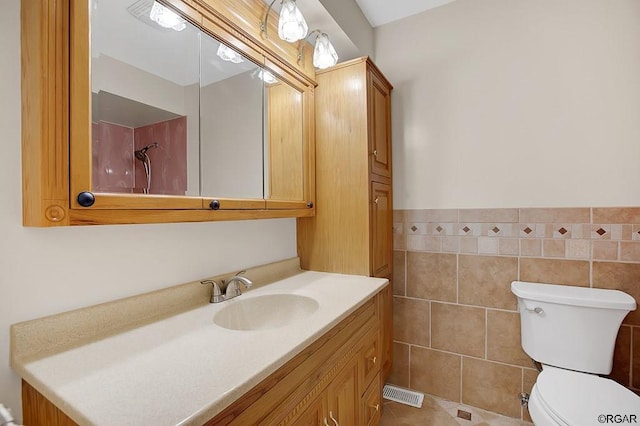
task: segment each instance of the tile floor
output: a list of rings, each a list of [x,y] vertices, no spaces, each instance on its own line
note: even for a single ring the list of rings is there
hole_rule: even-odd
[[[528,422],[503,416],[476,408],[434,397],[426,394],[421,409],[390,401],[384,399],[384,410],[379,426],[456,426],[460,425],[469,426],[516,426],[533,425]],[[457,418],[457,409],[460,409],[472,413],[471,421]]]

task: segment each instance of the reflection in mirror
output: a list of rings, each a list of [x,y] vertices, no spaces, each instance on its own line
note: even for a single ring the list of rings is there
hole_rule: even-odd
[[[202,34],[201,51],[201,84],[200,88],[201,144],[201,177],[202,195],[226,198],[240,198],[263,199],[263,170],[264,166],[263,147],[263,84],[260,67],[206,34]]]
[[[94,0],[91,16],[92,144],[92,191],[99,192],[140,193],[175,195],[199,195],[199,45],[200,31],[151,0]]]

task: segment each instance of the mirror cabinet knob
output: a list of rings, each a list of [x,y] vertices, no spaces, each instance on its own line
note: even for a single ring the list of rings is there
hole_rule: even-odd
[[[310,202],[307,202],[306,206],[309,208],[313,208],[314,204],[312,201],[308,201]]]
[[[81,206],[86,207],[91,207],[95,202],[95,196],[92,192],[84,191],[85,192],[80,192],[77,197],[77,201]]]
[[[210,206],[211,209],[216,210],[220,209],[220,201],[215,199],[211,201]]]

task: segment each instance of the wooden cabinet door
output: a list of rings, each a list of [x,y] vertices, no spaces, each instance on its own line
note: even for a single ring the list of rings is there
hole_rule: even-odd
[[[325,414],[326,410],[325,409],[326,403],[325,394],[310,405],[299,418],[297,418],[293,424],[297,426],[327,426],[327,418]]]
[[[382,408],[382,398],[381,391],[380,376],[376,376],[376,377],[364,394],[361,401],[362,404],[361,409],[361,420],[359,424],[369,426],[377,425],[380,421]]]
[[[368,120],[370,159],[370,170],[373,174],[391,178],[391,122],[390,115],[391,107],[390,88],[383,79],[374,72],[369,69],[368,74]]]
[[[329,424],[333,426],[334,424],[343,425],[355,425],[359,423],[359,408],[361,399],[358,384],[358,360],[354,356],[347,365],[331,383],[328,390],[328,408]]]
[[[371,215],[371,260],[371,275],[377,277],[388,277],[392,272],[392,232],[393,220],[391,185],[372,182],[371,187],[372,214]]]

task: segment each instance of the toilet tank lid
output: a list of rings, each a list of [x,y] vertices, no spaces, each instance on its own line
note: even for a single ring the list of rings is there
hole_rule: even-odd
[[[511,290],[518,298],[560,304],[608,309],[615,309],[632,311],[636,309],[636,302],[634,298],[628,294],[618,290],[591,288],[562,285],[549,284],[518,281],[511,282]]]

